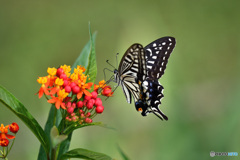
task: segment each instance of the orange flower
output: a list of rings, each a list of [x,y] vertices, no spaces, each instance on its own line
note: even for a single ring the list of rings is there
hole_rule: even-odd
[[[61,68],[65,71],[64,72],[67,76],[68,78],[70,75],[71,67],[66,65],[61,65],[60,68]]]
[[[82,97],[83,93],[88,96],[91,96],[91,93],[88,91],[86,90],[90,89],[93,84],[94,83],[89,82],[89,83],[81,85],[79,85],[80,89],[80,91],[77,95],[77,98],[80,99]]]
[[[50,76],[55,76],[57,71],[57,69],[53,67],[53,68],[48,67],[47,71]]]
[[[54,84],[57,86],[50,89],[51,91],[50,90],[50,95],[54,95],[56,93],[60,90],[60,86],[62,86],[64,82],[63,79],[57,78],[56,77],[55,82]]]
[[[64,102],[63,104],[64,99],[68,96],[68,93],[65,92],[65,89],[61,89],[63,90],[59,90],[57,93],[58,97],[50,96],[53,98],[49,100],[48,99],[48,103],[55,103],[56,108],[59,109],[61,105],[62,110],[63,109],[66,109],[65,104]]]
[[[39,96],[40,99],[43,95],[43,93],[46,93],[44,94],[49,95],[48,89],[46,83],[47,85],[48,79],[47,77],[39,77],[37,80],[38,83],[42,84],[42,85],[38,92]]]
[[[9,125],[8,125],[4,127],[3,123],[2,125],[1,123],[0,132],[0,139],[6,139],[6,138],[10,139],[14,139],[15,137],[15,136],[7,134],[8,132]]]
[[[94,89],[96,92],[99,88],[103,88],[107,85],[106,84],[105,80],[103,80],[99,82],[99,85],[94,85]]]

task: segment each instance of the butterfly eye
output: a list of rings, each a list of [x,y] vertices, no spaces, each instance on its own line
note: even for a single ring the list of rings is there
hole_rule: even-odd
[[[143,111],[142,108],[138,108],[138,111],[141,112]]]

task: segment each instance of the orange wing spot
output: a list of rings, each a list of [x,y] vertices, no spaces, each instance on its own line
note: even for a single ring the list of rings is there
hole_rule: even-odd
[[[139,112],[143,111],[142,108],[138,108],[138,111],[141,111]]]
[[[141,85],[141,81],[138,81],[138,84]]]

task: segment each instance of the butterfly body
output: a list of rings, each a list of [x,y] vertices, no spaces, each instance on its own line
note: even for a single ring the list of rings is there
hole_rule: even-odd
[[[141,112],[142,116],[145,116],[149,113],[153,113],[161,119],[169,120],[168,119],[159,108],[159,106],[161,103],[161,98],[163,98],[163,86],[159,83],[158,79],[163,75],[167,65],[168,59],[175,45],[175,38],[171,37],[164,37],[154,41],[145,47],[140,44],[134,44],[128,48],[123,57],[120,63],[118,70],[114,71],[115,78],[115,82],[122,86],[123,91],[126,97],[128,103],[131,103],[131,97],[133,97],[135,104],[136,109]]]

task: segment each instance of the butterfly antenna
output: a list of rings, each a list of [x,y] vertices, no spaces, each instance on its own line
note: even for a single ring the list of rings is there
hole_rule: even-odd
[[[116,63],[118,67],[118,58],[117,58],[119,54],[118,52],[116,55]]]
[[[107,70],[111,72],[115,72],[107,68],[104,68],[103,71],[104,75],[104,79],[106,79],[106,75],[105,70]]]
[[[115,68],[111,63],[110,65],[109,60],[106,60],[106,61],[109,65],[115,69]]]

